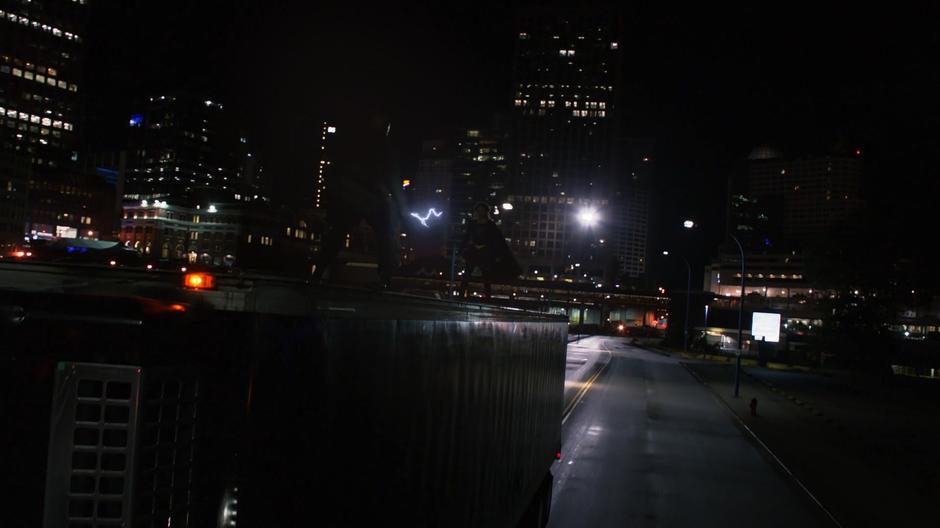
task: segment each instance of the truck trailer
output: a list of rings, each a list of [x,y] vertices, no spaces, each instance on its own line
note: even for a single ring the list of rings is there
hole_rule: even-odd
[[[489,527],[544,526],[548,518],[552,485],[551,466],[559,455],[567,325],[565,318],[540,313],[391,293],[319,286],[305,281],[265,276],[14,262],[0,262],[0,378],[3,424],[1,473],[7,526],[89,527],[485,526]]]

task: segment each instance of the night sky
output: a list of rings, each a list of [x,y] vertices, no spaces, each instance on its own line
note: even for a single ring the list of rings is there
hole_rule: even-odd
[[[657,176],[650,253],[687,243],[686,251],[702,259],[712,253],[723,231],[725,181],[755,145],[770,142],[790,154],[825,152],[838,142],[862,149],[866,160],[866,189],[877,225],[917,242],[925,235],[929,218],[906,201],[938,195],[936,171],[940,116],[940,75],[935,11],[922,8],[878,10],[850,5],[837,9],[776,4],[769,7],[719,10],[645,6],[625,7],[623,134],[657,138]],[[296,186],[313,172],[317,123],[326,118],[341,120],[380,114],[392,119],[402,172],[415,168],[420,139],[437,137],[456,127],[483,125],[492,113],[509,110],[514,33],[514,4],[461,3],[457,6],[376,8],[354,3],[306,6],[299,2],[169,2],[102,2],[94,9],[89,34],[87,95],[95,141],[103,145],[120,145],[133,94],[146,95],[176,88],[192,90],[220,99],[241,114],[259,145],[268,173],[277,179],[276,195],[297,195]],[[675,224],[688,214],[704,224],[704,236],[683,243]]]

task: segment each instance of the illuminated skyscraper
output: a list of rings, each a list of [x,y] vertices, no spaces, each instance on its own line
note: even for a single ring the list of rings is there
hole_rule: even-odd
[[[518,258],[529,270],[550,268],[555,273],[574,272],[574,260],[591,260],[578,268],[577,278],[600,276],[608,258],[601,255],[607,250],[603,241],[617,220],[611,204],[616,177],[612,162],[618,130],[618,101],[621,55],[617,17],[608,11],[564,9],[525,10],[519,15],[514,71],[512,130],[509,201],[513,204],[512,219],[507,214],[507,237]],[[577,219],[589,210],[598,223],[589,226]]]
[[[129,116],[128,168],[125,197],[131,200],[164,200],[175,204],[238,201],[248,201],[265,196],[261,167],[257,161],[257,154],[250,150],[247,138],[218,100],[179,93],[150,96],[136,105],[136,111]]]
[[[320,147],[320,151],[317,169],[317,177],[314,186],[314,205],[315,209],[325,209],[326,205],[326,193],[328,186],[329,177],[332,173],[331,166],[332,164],[331,159],[333,139],[337,131],[336,127],[324,121],[321,127]]]
[[[0,246],[22,241],[24,234],[72,236],[97,236],[104,202],[99,199],[107,187],[101,179],[79,170],[76,134],[80,88],[79,83],[84,49],[83,40],[87,14],[85,0],[33,2],[4,0],[0,2]]]

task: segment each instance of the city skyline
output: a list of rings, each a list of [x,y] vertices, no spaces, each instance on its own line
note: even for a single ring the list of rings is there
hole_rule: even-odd
[[[92,157],[119,149],[128,134],[127,119],[134,115],[134,98],[186,88],[224,103],[252,133],[252,143],[265,161],[266,183],[279,201],[301,201],[320,161],[307,153],[319,142],[320,123],[384,118],[395,126],[389,144],[401,174],[416,174],[421,140],[464,128],[484,128],[491,113],[513,112],[512,51],[518,41],[517,16],[532,4],[515,3],[486,10],[446,7],[432,9],[404,8],[362,14],[339,6],[266,8],[249,2],[235,12],[174,2],[160,6],[139,2],[124,4],[89,4],[83,84],[79,151]],[[789,157],[820,155],[837,142],[859,149],[864,167],[860,184],[862,199],[871,198],[864,225],[886,232],[897,229],[900,218],[922,214],[906,205],[931,194],[912,191],[930,169],[922,160],[936,141],[927,128],[937,103],[927,95],[939,79],[923,67],[931,34],[911,31],[889,43],[893,47],[907,44],[910,52],[901,56],[878,50],[881,40],[863,40],[864,27],[875,20],[874,12],[819,11],[814,18],[800,18],[799,12],[774,14],[780,22],[764,33],[738,26],[735,22],[764,15],[759,9],[674,15],[646,7],[620,8],[626,35],[618,45],[624,54],[621,129],[625,136],[654,138],[656,174],[650,183],[649,248],[686,246],[690,258],[704,265],[723,236],[729,177],[757,144],[774,144]],[[921,218],[903,230],[895,245],[920,259],[929,257],[915,242],[930,223]],[[691,245],[672,225],[681,218],[696,217],[704,235]],[[779,38],[788,21],[805,28],[800,39]],[[290,54],[271,54],[276,49],[315,51],[304,61],[289,61]],[[899,184],[879,190],[877,180],[887,173]],[[335,30],[348,23],[363,29],[352,36]],[[879,21],[893,28],[901,20],[899,13]],[[904,120],[914,108],[927,119]],[[255,69],[262,56],[271,68]],[[695,79],[722,79],[703,84]],[[252,71],[281,73],[246,75]],[[203,28],[218,28],[210,36]],[[686,46],[697,39],[703,46]]]
[[[10,526],[411,526],[558,528],[577,526],[918,526],[930,523],[940,491],[940,380],[940,253],[933,248],[935,197],[940,191],[940,37],[937,6],[678,5],[544,0],[423,5],[188,0],[0,0],[0,375],[2,419],[0,485]]]
[[[461,127],[478,127],[476,107],[503,110],[512,101],[511,64],[516,4],[475,9],[444,7],[427,10],[408,7],[361,14],[341,7],[267,9],[247,3],[242,10],[224,13],[212,8],[171,3],[161,8],[139,4],[123,8],[109,6],[93,13],[92,22],[113,28],[88,44],[94,49],[121,42],[140,52],[130,61],[126,50],[100,53],[92,72],[117,70],[133,83],[170,82],[175,77],[219,91],[221,100],[240,111],[259,136],[271,173],[289,181],[308,177],[317,163],[297,156],[319,136],[318,122],[335,117],[330,114],[388,109],[399,135],[393,140],[405,167],[415,167],[421,140]],[[757,8],[670,14],[650,7],[625,10],[625,96],[633,102],[624,116],[625,134],[657,138],[657,192],[683,185],[693,195],[723,200],[728,169],[760,143],[772,143],[793,154],[824,150],[844,135],[864,149],[866,162],[876,168],[910,156],[909,151],[930,137],[926,121],[901,119],[905,115],[936,115],[936,104],[928,95],[939,79],[924,68],[934,35],[913,29],[890,40],[864,33],[873,24],[897,28],[905,13],[876,14],[863,8],[845,14],[830,8],[802,18],[799,12],[774,13],[776,23],[763,32],[743,22],[769,15]],[[702,225],[721,225],[724,214],[681,199],[657,204],[652,221],[656,230],[665,218],[689,214],[712,219]],[[316,54],[298,63],[272,49],[314,50]],[[363,30],[346,36],[332,29],[352,24]],[[908,49],[905,55],[888,55],[884,47]],[[222,29],[209,37],[201,29],[210,25]],[[261,56],[277,59],[259,70]],[[370,89],[378,82],[387,89],[380,95]],[[326,47],[338,51],[332,57],[319,54]],[[657,232],[665,246],[676,240]],[[785,28],[802,28],[798,39]],[[122,95],[116,87],[105,86],[103,91]]]

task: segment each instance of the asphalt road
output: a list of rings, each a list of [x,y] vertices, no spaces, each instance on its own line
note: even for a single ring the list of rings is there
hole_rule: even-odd
[[[613,357],[566,419],[563,429],[562,457],[553,470],[555,481],[550,527],[719,526],[829,526],[818,509],[739,429],[729,411],[676,360],[629,346],[619,338],[596,338],[580,344],[609,350]]]
[[[602,337],[586,337],[576,342],[570,342],[567,347],[566,362],[566,377],[564,393],[564,402],[566,411],[580,393],[589,388],[591,379],[596,375],[598,370],[608,363],[612,354],[600,345]]]

